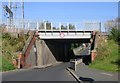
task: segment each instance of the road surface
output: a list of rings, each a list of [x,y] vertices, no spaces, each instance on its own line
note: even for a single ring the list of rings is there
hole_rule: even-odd
[[[3,73],[2,78],[3,76],[2,80],[5,81],[76,81],[66,69],[69,65],[69,63],[59,63],[58,65],[54,66],[41,69],[39,68],[29,69],[20,71],[16,71],[12,72]]]

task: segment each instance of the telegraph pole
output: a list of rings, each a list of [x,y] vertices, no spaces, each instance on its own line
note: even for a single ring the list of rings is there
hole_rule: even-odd
[[[101,33],[101,22],[99,22],[100,30]]]
[[[9,23],[11,29],[12,18],[10,13],[9,15]],[[11,0],[9,0],[9,7],[10,11],[12,7],[11,4]]]
[[[22,21],[23,25],[22,23],[22,28],[26,28],[24,26],[24,0],[22,0]]]

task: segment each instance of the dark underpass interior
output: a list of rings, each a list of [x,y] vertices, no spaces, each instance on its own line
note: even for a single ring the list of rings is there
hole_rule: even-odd
[[[71,44],[78,43],[78,44],[85,43],[90,43],[90,39],[66,39],[68,40],[62,39],[52,39],[54,40],[50,39],[52,40],[44,40],[46,44],[56,59],[57,61],[64,62],[68,62],[72,59],[79,58],[82,56],[75,56],[75,54],[74,54],[72,49],[71,48]]]

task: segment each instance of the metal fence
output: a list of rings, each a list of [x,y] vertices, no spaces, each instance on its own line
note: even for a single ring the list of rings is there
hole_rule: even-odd
[[[63,31],[65,30],[70,31],[74,30],[75,31],[100,31],[101,27],[100,22],[95,21],[97,22],[50,22],[46,21],[34,20],[13,20],[11,25],[9,22],[9,20],[2,20],[2,24],[3,24],[7,27],[5,28],[9,28],[13,29],[12,28],[22,29],[26,30],[24,29],[31,30],[36,30],[51,31],[57,31],[55,30],[60,31],[64,30]]]

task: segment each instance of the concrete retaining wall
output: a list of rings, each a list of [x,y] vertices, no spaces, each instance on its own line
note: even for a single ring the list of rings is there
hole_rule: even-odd
[[[36,41],[37,55],[37,65],[39,66],[43,66],[55,64],[57,61],[52,53],[48,47],[45,41],[43,40],[37,39]]]

